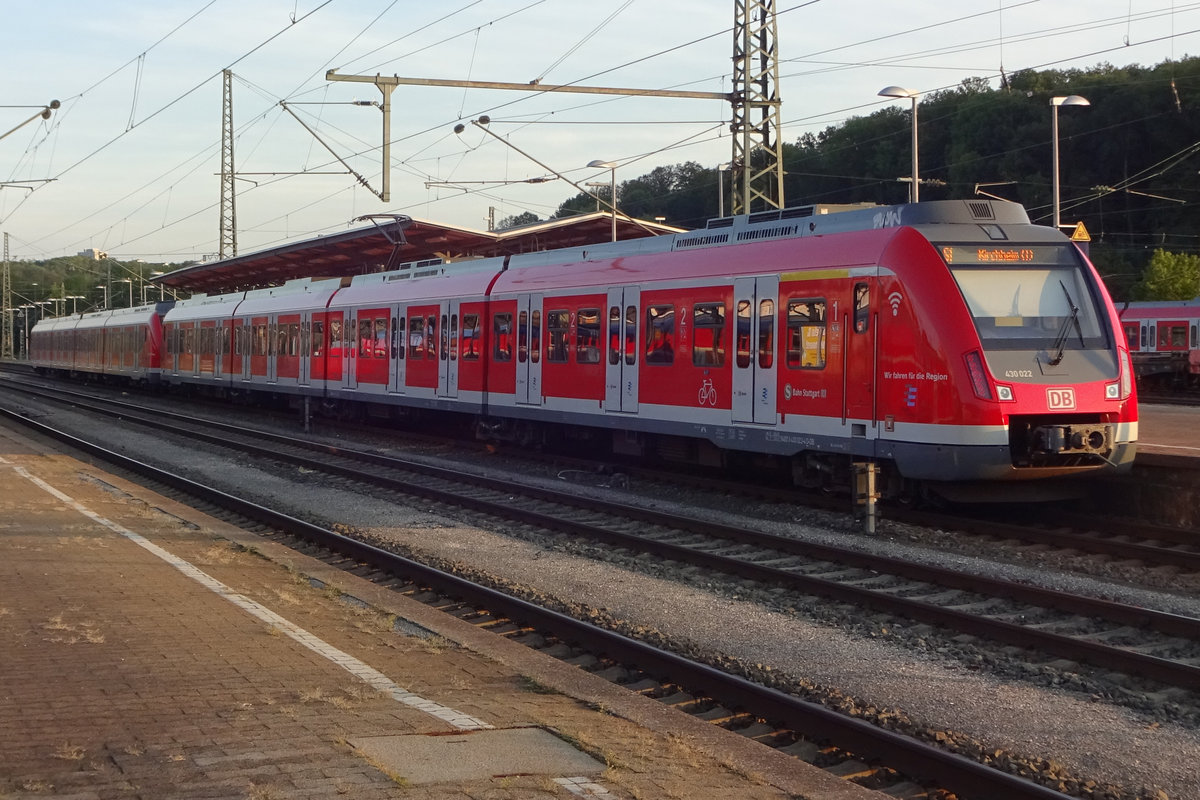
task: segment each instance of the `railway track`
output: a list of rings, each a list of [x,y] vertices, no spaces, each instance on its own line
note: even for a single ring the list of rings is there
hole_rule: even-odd
[[[263,535],[295,539],[320,552],[324,558],[469,621],[615,679],[631,688],[765,743],[824,766],[834,773],[903,798],[944,796],[947,791],[965,800],[1004,798],[1015,800],[1059,800],[1067,795],[1016,775],[982,764],[923,741],[883,729],[774,689],[457,577],[371,545],[218,490],[88,442],[2,408],[0,415],[152,482],[156,491],[179,496],[218,516],[238,518]],[[1008,767],[1030,773],[1028,765],[1012,763]]]
[[[715,575],[730,576],[804,595],[814,595],[998,643],[1041,652],[1059,670],[1077,670],[1082,663],[1107,671],[1118,671],[1189,691],[1200,689],[1200,619],[1006,581],[798,539],[513,482],[359,450],[298,441],[295,437],[265,432],[158,411],[109,401],[90,406],[100,414],[118,408],[126,419],[311,471],[338,476],[352,488],[370,484],[390,491],[644,554],[693,567]],[[1110,541],[1123,557],[1157,558],[1163,563],[1181,563],[1185,554],[1177,548]],[[1083,536],[1051,531],[1043,533],[1076,548]],[[70,402],[83,408],[83,399]]]

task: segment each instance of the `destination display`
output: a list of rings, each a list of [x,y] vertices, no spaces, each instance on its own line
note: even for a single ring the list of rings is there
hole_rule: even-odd
[[[1069,248],[1061,245],[997,245],[959,244],[959,245],[938,245],[939,252],[946,263],[950,265],[1026,264],[1050,265],[1073,264],[1074,260]]]

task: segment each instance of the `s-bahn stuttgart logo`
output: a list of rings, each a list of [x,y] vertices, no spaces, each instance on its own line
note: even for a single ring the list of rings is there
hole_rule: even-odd
[[[1047,388],[1047,398],[1048,408],[1052,410],[1070,410],[1076,408],[1075,395],[1073,388]]]

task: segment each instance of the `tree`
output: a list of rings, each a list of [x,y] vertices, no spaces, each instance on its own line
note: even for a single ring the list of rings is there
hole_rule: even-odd
[[[520,214],[506,217],[501,219],[496,225],[496,230],[505,230],[539,222],[540,218],[533,212],[526,211]]]
[[[1180,253],[1171,253],[1161,249],[1155,249],[1137,290],[1138,299],[1149,300],[1188,300],[1200,295],[1200,256]]]

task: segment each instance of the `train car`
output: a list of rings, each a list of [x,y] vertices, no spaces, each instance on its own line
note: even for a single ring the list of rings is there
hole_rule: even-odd
[[[1144,387],[1192,389],[1200,388],[1200,298],[1183,301],[1130,302],[1120,306],[1119,315],[1132,356],[1138,383]]]
[[[31,357],[35,367],[41,371],[97,376],[116,381],[136,383],[157,384],[161,377],[162,315],[173,305],[168,302],[39,321],[31,333]]]
[[[73,369],[75,356],[73,344],[74,330],[80,319],[79,316],[72,315],[41,320],[36,324],[30,334],[29,349],[29,359],[36,369],[41,372],[68,372]]]
[[[516,313],[518,383],[508,417],[612,428],[624,450],[666,453],[684,443],[686,458],[703,456],[694,445],[706,442],[725,461],[728,454],[765,454],[793,459],[794,471],[804,481],[846,480],[850,463],[859,459],[887,464],[896,478],[956,485],[960,495],[972,482],[1017,481],[1130,468],[1136,443],[1136,404],[1128,355],[1107,291],[1077,248],[1055,230],[1031,225],[1023,209],[1013,204],[971,201],[926,203],[821,215],[798,208],[714,221],[704,230],[644,241],[639,253],[621,244],[512,258],[492,292],[493,313]],[[526,340],[525,318],[542,341]],[[489,397],[491,414],[502,411]]]
[[[231,370],[234,362],[228,355],[232,346],[230,332],[233,316],[238,306],[245,298],[247,292],[235,292],[219,295],[200,294],[177,302],[163,317],[164,343],[163,380],[170,385],[195,385],[212,389],[217,392],[229,390],[233,379]],[[240,362],[236,373],[241,377]]]
[[[504,264],[504,259],[486,259],[449,264],[411,264],[390,272],[356,277],[332,298],[326,312],[326,398],[335,402],[349,401],[418,409],[437,409],[473,414],[482,413],[486,406],[486,374],[503,369],[490,354],[491,332],[485,327],[489,314],[488,292]]]

